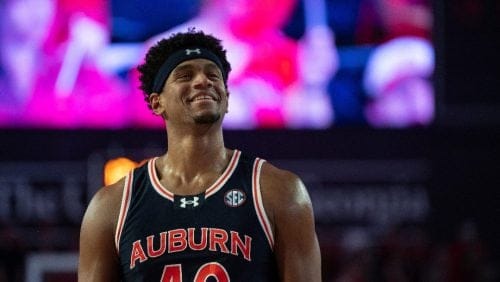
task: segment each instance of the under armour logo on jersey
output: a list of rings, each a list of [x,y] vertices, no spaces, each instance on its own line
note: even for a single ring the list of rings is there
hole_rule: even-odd
[[[179,206],[183,208],[186,208],[187,205],[192,205],[193,207],[197,207],[199,204],[199,197],[196,197],[196,196],[191,199],[193,200],[187,200],[185,197],[180,199],[181,204]]]
[[[204,193],[199,194],[191,196],[181,196],[175,195],[174,198],[174,207],[178,209],[192,209],[200,207],[204,202],[205,196],[204,198]]]
[[[246,200],[246,194],[242,191],[238,189],[233,189],[225,193],[224,200],[225,204],[230,207],[238,207],[242,205]]]
[[[201,50],[198,48],[196,49],[185,49],[186,55],[188,55],[188,56],[192,54],[190,53],[195,53],[199,55],[201,54]]]

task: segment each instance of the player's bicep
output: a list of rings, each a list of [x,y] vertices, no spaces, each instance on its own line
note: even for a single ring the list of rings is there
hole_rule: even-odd
[[[78,274],[79,281],[119,281],[119,267],[118,258],[114,242],[114,213],[109,210],[113,208],[112,200],[111,202],[109,195],[104,195],[106,191],[100,191],[91,201],[85,213],[82,223],[80,234],[80,248]]]

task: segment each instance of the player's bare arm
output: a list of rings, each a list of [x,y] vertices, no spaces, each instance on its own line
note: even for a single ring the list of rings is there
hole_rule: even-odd
[[[299,177],[292,173],[284,170],[279,169],[265,162],[262,169],[261,188],[265,208],[273,228],[275,240],[275,254],[280,274],[281,281],[291,281],[298,282],[303,281],[312,282],[321,281],[321,262],[320,251],[316,233],[312,205],[306,189]]]
[[[114,240],[114,235],[116,227],[123,189],[123,179],[115,184],[101,189],[97,192],[91,201],[87,209],[83,219],[80,235],[80,248],[78,272],[78,281],[91,281],[95,282],[104,281],[120,281],[119,272],[119,262]]]

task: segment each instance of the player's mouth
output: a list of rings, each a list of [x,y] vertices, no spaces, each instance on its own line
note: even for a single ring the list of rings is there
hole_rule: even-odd
[[[217,101],[216,97],[213,96],[208,94],[198,94],[188,99],[188,102],[208,101]]]

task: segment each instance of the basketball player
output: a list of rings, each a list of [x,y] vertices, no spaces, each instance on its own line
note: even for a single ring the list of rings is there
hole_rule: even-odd
[[[228,109],[227,79],[231,68],[219,40],[200,31],[190,30],[185,33],[178,33],[160,41],[147,52],[145,63],[138,67],[141,74],[141,87],[154,114],[162,117],[166,123],[168,150],[165,154],[151,159],[117,183],[99,190],[90,203],[83,220],[80,241],[80,258],[78,274],[80,281],[257,281],[321,281],[320,252],[315,230],[312,206],[307,191],[300,179],[293,173],[279,169],[261,159],[251,157],[238,150],[225,148],[221,123]]]

